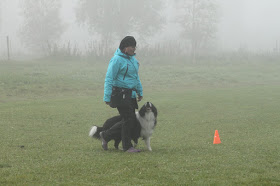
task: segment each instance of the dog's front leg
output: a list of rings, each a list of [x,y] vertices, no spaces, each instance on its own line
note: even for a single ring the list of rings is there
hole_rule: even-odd
[[[150,145],[150,137],[147,137],[145,140],[146,145],[149,151],[152,151],[152,149]]]

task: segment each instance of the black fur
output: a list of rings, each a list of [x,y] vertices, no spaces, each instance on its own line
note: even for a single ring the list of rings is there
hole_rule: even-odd
[[[154,114],[156,119],[157,117],[157,113],[158,115],[156,107],[150,102],[148,102],[144,104],[139,111],[139,113],[141,117],[144,117],[147,110],[147,109],[151,109],[151,110]],[[157,120],[155,120],[155,127],[157,123]]]
[[[91,137],[98,139],[100,139],[100,132],[105,131],[109,129],[116,124],[121,125],[119,122],[121,122],[122,119],[120,115],[116,116],[115,116],[105,121],[105,122],[102,127],[94,126],[92,127],[96,127],[97,130],[96,131]],[[138,143],[138,139],[140,136],[141,127],[139,122],[136,119],[135,124],[136,125],[132,127],[131,130],[132,139],[136,145]],[[117,150],[119,145],[119,144],[121,141],[121,128],[119,128],[120,130],[118,131],[120,131],[118,136],[114,136],[116,137],[112,140],[116,141],[114,143],[114,146]]]

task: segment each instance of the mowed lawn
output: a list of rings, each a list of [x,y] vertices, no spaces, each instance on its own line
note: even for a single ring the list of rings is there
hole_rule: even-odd
[[[102,125],[105,120],[117,114],[116,110],[110,108],[103,103],[103,85],[108,62],[104,60],[95,62],[79,61],[20,61],[0,62],[0,185],[280,185],[280,93],[280,64],[269,60],[261,62],[214,62],[195,64],[189,64],[179,60],[170,62],[156,59],[148,61],[143,60],[140,67],[140,75],[144,90],[144,100],[138,104],[142,106],[146,101],[152,101],[159,110],[158,123],[152,138],[151,143],[153,151],[149,152],[141,139],[138,148],[143,151],[134,155],[113,149],[113,142],[109,142],[109,151],[102,151],[101,142],[88,137],[89,128],[93,125]],[[215,130],[219,131],[221,144],[213,144]]]

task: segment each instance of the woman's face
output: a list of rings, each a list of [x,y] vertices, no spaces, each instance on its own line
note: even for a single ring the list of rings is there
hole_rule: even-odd
[[[125,54],[130,55],[131,56],[135,54],[136,46],[135,47],[129,46],[130,47],[126,47],[124,50]]]

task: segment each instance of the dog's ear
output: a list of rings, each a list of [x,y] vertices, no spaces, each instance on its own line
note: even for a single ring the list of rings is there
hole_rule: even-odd
[[[145,106],[146,105],[142,106],[139,112],[140,116],[143,117],[145,116],[146,109]]]
[[[153,130],[157,124],[157,120],[156,118],[154,123]]]
[[[156,119],[158,114],[158,113],[156,108],[152,103],[152,112],[154,113],[155,117]]]

